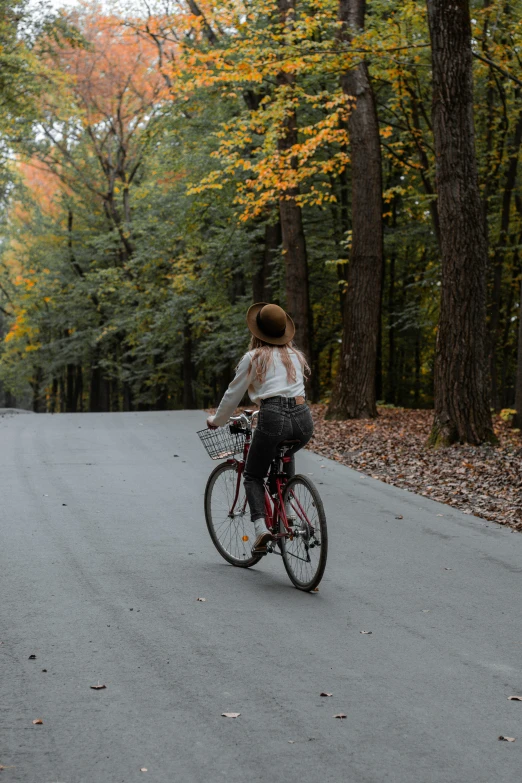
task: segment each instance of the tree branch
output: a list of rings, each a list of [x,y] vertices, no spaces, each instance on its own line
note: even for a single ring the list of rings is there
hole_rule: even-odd
[[[496,63],[487,57],[481,55],[474,51],[472,51],[472,55],[477,59],[487,64],[491,67],[495,69],[506,77],[514,82],[518,85],[522,87],[522,81],[509,72],[501,66]]]

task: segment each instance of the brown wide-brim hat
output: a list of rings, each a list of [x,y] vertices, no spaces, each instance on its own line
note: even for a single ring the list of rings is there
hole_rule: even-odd
[[[254,304],[248,309],[246,319],[249,330],[256,337],[267,343],[275,345],[284,345],[291,341],[295,334],[295,326],[289,315],[278,305],[261,302]]]

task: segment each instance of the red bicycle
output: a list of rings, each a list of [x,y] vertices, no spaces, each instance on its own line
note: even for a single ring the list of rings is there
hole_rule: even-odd
[[[321,580],[326,566],[328,542],[326,520],[322,500],[312,481],[304,475],[296,475],[289,479],[283,468],[292,458],[287,452],[299,441],[282,441],[265,480],[265,510],[267,525],[275,539],[267,546],[268,552],[282,556],[286,572],[296,588],[305,591],[315,590]],[[252,552],[253,530],[242,481],[242,477],[252,438],[252,425],[259,411],[244,411],[241,415],[231,418],[224,428],[201,430],[198,434],[211,459],[227,459],[224,463],[217,466],[210,475],[205,490],[205,511],[206,523],[213,543],[223,558],[234,566],[247,568],[256,564],[265,555]]]

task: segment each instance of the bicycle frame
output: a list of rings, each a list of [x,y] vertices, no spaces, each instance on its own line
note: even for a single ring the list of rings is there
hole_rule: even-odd
[[[285,537],[293,538],[293,532],[288,520],[283,495],[284,488],[289,478],[280,474],[275,476],[276,492],[276,498],[272,497],[268,490],[268,481],[265,481],[265,514],[267,526],[272,532],[276,540]],[[239,497],[242,478],[252,439],[252,431],[247,429],[242,459],[231,458],[227,460],[227,464],[236,465],[237,479],[234,499],[229,514],[232,518]],[[293,496],[292,506],[302,521],[308,525],[312,536],[314,532],[314,528],[297,498]],[[291,456],[281,456],[282,464],[288,464],[291,460]],[[279,530],[279,520],[283,523],[284,531]],[[245,497],[242,513],[245,512],[247,501]]]

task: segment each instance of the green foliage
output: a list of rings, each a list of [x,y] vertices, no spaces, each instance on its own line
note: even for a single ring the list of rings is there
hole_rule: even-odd
[[[427,407],[432,403],[432,372],[439,298],[439,244],[431,115],[430,55],[424,2],[377,0],[368,6],[368,26],[347,51],[339,46],[334,2],[299,3],[292,25],[283,31],[273,17],[274,3],[251,4],[249,17],[231,25],[234,4],[204,5],[205,20],[188,12],[124,21],[86,9],[72,17],[41,21],[28,36],[21,27],[25,3],[2,3],[0,15],[0,74],[0,111],[4,156],[13,162],[3,170],[4,213],[0,254],[0,382],[15,395],[31,388],[35,407],[51,410],[175,407],[212,404],[225,387],[248,340],[243,318],[265,253],[265,226],[276,221],[278,192],[290,182],[295,161],[307,243],[313,325],[313,357],[317,398],[328,398],[337,364],[345,272],[350,247],[351,176],[338,75],[363,56],[368,61],[376,95],[384,157],[385,265],[378,396],[388,405]],[[504,407],[512,406],[521,266],[522,212],[516,167],[519,153],[521,0],[510,5],[473,3],[476,140],[491,252],[490,318],[496,339],[492,364],[498,376],[498,399]],[[277,139],[288,113],[288,99],[297,113],[299,142],[286,163],[277,157]],[[265,291],[284,305],[282,248],[276,249],[264,274]],[[283,61],[295,84],[292,93],[277,80]]]

